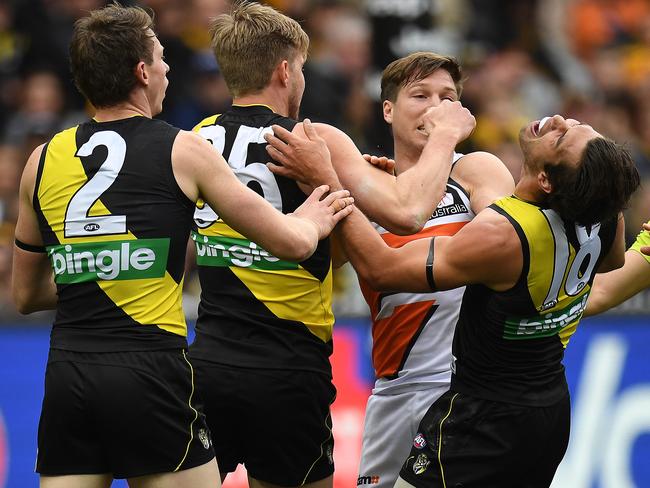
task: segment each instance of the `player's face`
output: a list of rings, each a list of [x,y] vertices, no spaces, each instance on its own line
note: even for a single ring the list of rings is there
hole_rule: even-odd
[[[298,119],[300,106],[305,87],[305,82],[303,68],[306,58],[300,54],[297,54],[291,62],[291,70],[290,87],[288,109],[289,107],[289,118]]]
[[[164,49],[155,34],[151,32],[154,41],[153,54],[153,60],[151,65],[147,65],[147,70],[150,76],[150,81],[148,89],[150,105],[152,111],[152,115],[158,115],[162,110],[162,105],[168,84],[167,74],[170,68],[165,62],[163,53]]]
[[[426,77],[411,83],[401,88],[398,93],[395,102],[384,102],[384,117],[387,122],[392,125],[393,134],[396,144],[402,144],[412,148],[416,148],[421,151],[426,143],[428,135],[424,132],[423,115],[430,107],[438,106],[445,99],[455,101],[459,99],[454,82],[450,74],[445,69],[438,69]]]
[[[563,163],[577,165],[589,140],[602,136],[590,126],[573,119],[565,119],[559,115],[555,115],[547,120],[540,129],[540,121],[533,121],[522,129],[519,136],[520,144],[524,157],[525,166],[536,171],[541,171],[545,164],[559,164]]]

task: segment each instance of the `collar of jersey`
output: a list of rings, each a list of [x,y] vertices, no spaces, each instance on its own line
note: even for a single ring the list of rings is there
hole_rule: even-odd
[[[258,111],[263,112],[268,112],[275,113],[272,107],[264,104],[233,104],[232,109],[249,112],[254,112]]]

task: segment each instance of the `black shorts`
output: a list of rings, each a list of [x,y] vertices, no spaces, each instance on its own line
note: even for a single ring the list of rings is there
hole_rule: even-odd
[[[68,351],[52,349],[49,355],[45,379],[45,392],[38,433],[38,451],[36,471],[44,475],[90,474],[112,473],[115,478],[124,478],[189,469],[206,463],[214,457],[210,436],[203,414],[195,405],[192,367],[186,358],[184,350],[93,353]]]
[[[295,486],[320,480],[332,475],[334,470],[332,425],[329,407],[335,399],[336,391],[330,379],[326,375],[313,372],[235,368],[194,359],[192,363],[195,368],[197,390],[202,398],[208,423],[213,435],[214,448],[221,475],[234,471],[239,463],[245,464],[248,474],[255,479],[281,486]]]
[[[570,406],[569,397],[549,407],[531,407],[491,401],[475,398],[462,393],[448,391],[433,404],[422,419],[410,453],[400,472],[400,477],[416,487],[480,488],[535,488],[548,487],[567,448],[570,424]]]

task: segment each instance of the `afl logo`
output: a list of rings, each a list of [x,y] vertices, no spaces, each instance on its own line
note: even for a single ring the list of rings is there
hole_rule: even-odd
[[[96,223],[91,223],[84,225],[84,230],[89,231],[87,232],[92,232],[96,231],[100,229],[100,225]]]
[[[0,488],[5,487],[6,479],[8,471],[8,460],[9,456],[7,434],[4,418],[1,409],[0,411]]]

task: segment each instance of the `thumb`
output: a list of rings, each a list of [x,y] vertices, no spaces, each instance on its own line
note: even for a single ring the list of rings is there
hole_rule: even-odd
[[[327,185],[320,185],[314,189],[309,198],[309,199],[313,200],[320,201],[323,196],[329,191],[329,186]]]
[[[305,133],[310,140],[315,140],[318,136],[318,134],[315,128],[311,122],[309,118],[307,118],[303,120],[303,128],[305,132]]]

